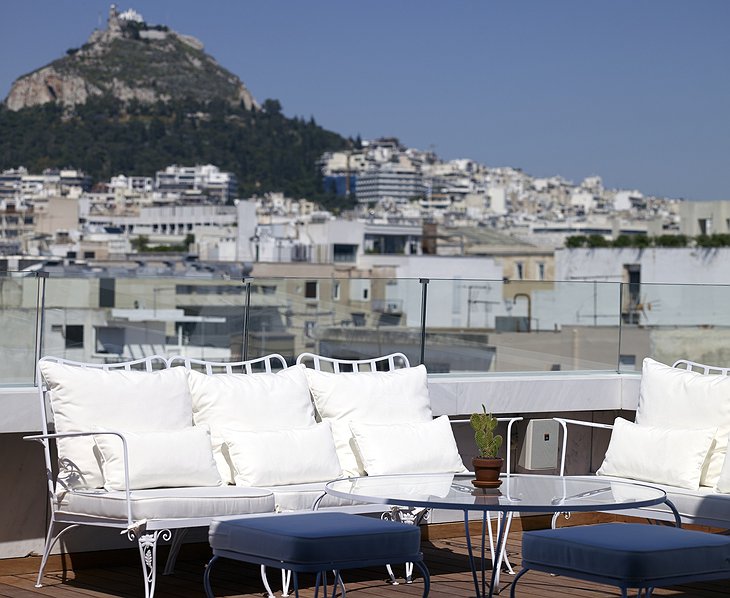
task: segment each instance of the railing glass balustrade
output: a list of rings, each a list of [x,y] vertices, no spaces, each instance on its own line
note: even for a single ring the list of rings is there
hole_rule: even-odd
[[[207,277],[169,277],[153,276],[79,277],[6,272],[0,275],[0,316],[4,331],[0,341],[0,380],[3,385],[34,384],[34,363],[38,355],[53,355],[81,361],[122,361],[156,353],[185,355],[199,359],[233,361],[277,352],[291,363],[303,350],[342,358],[366,358],[397,351],[405,353],[413,364],[424,362],[431,373],[473,374],[640,371],[643,358],[649,356],[669,364],[682,356],[706,363],[730,364],[730,285],[679,285],[582,281],[555,282],[474,279],[358,278],[250,278],[241,280]]]

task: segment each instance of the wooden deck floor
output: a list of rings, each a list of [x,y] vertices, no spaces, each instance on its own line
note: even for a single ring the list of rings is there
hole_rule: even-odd
[[[144,597],[140,567],[133,557],[135,551],[128,551],[124,564],[75,568],[71,571],[68,561],[63,568],[58,558],[47,571],[42,588],[34,588],[36,559],[22,559],[0,562],[0,597],[37,598],[44,596],[58,598],[83,598]],[[467,560],[464,536],[423,541],[425,559],[432,575],[431,597],[446,598],[460,596],[474,596],[474,588]],[[518,598],[593,598],[607,596],[620,596],[620,592],[615,588],[530,571],[520,580],[517,593]],[[202,576],[208,555],[206,545],[183,546],[175,575],[158,577],[155,596],[159,598],[198,597],[203,596]],[[353,597],[371,598],[378,597],[408,598],[422,595],[423,587],[421,579],[417,578],[413,584],[392,586],[385,582],[385,569],[376,568],[346,572],[347,594]],[[257,567],[249,565],[222,560],[217,563],[212,577],[213,587],[217,597],[260,597],[264,595]],[[655,590],[654,596],[713,598],[730,595],[730,580]],[[521,545],[519,533],[513,533],[507,545],[515,571],[519,569]],[[313,577],[301,576],[302,598],[311,598],[313,594]],[[505,573],[501,584],[503,596],[508,596],[512,577]],[[273,574],[271,582],[274,590],[281,589],[277,574]],[[402,574],[399,567],[396,572]]]

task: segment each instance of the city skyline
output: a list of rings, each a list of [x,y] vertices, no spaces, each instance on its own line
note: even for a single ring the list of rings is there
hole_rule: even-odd
[[[284,0],[264,3],[211,1],[135,0],[118,4],[119,9],[135,8],[151,24],[164,24],[181,33],[196,36],[221,65],[239,76],[259,102],[271,97],[280,101],[287,116],[314,117],[321,126],[347,136],[369,138],[396,136],[407,146],[434,151],[443,159],[470,158],[490,166],[513,166],[537,177],[561,176],[575,182],[599,174],[607,187],[637,189],[647,195],[703,200],[730,199],[724,169],[730,162],[730,40],[725,31],[730,4],[721,0],[684,1],[672,0],[553,1],[388,3],[378,0],[363,6],[341,2],[298,3]],[[110,4],[107,0],[78,0],[72,3],[44,0],[3,2],[5,17],[0,24],[0,93],[4,99],[15,79],[64,55],[67,49],[81,46],[95,27],[104,27]]]

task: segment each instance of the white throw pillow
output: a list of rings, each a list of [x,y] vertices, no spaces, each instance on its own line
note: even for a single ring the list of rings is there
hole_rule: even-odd
[[[417,422],[397,424],[372,424],[350,421],[350,427],[354,437],[358,461],[364,471],[369,475],[375,475],[409,473],[458,473],[467,471],[459,454],[448,417],[445,415],[428,422]]]
[[[716,486],[727,450],[730,433],[730,377],[718,375],[706,375],[668,366],[646,357],[643,363],[639,402],[635,422],[641,425],[680,429],[695,428],[717,428],[717,433],[714,446],[703,467],[701,486]]]
[[[222,484],[213,456],[209,430],[202,427],[192,427],[184,430],[156,432],[122,432],[127,441],[129,481],[130,489],[173,487],[218,486]],[[125,490],[123,444],[120,437],[110,434],[96,434],[94,440],[101,456],[102,469],[104,474],[104,487],[108,490]]]
[[[50,397],[56,432],[89,432],[99,428],[140,432],[179,430],[192,427],[192,410],[190,393],[184,368],[173,368],[150,372],[117,370],[107,371],[96,368],[85,368],[48,361],[39,361],[40,370],[50,390]],[[90,437],[59,439],[58,450],[61,467],[59,474],[71,487],[102,488],[104,480],[100,465],[94,453],[94,438]]]
[[[223,430],[226,449],[235,471],[235,484],[241,486],[274,486],[327,481],[338,478],[341,472],[330,427],[326,422],[298,429],[251,431],[233,430],[229,429]]]
[[[309,369],[305,370],[316,409],[320,418],[331,423],[337,453],[345,476],[364,475],[364,471],[358,466],[354,451],[352,433],[349,426],[350,422],[379,423],[401,423],[433,420],[427,384],[427,373],[424,365],[386,372],[331,373]]]
[[[277,373],[225,374],[206,375],[192,370],[188,371],[188,379],[192,396],[194,425],[207,425],[211,432],[214,455],[222,479],[227,483],[234,483],[232,464],[227,461],[221,449],[224,439],[221,430],[228,428],[243,430],[263,430],[301,428],[315,425],[316,421],[303,365],[288,368]]]
[[[695,490],[699,488],[703,464],[712,445],[716,432],[716,428],[690,429],[662,428],[635,424],[621,418],[616,418],[609,445],[603,463],[596,473],[600,475],[615,476],[675,486]]]

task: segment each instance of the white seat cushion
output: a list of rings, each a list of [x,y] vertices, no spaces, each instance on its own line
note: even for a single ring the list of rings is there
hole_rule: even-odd
[[[314,503],[324,492],[326,481],[301,484],[295,484],[266,487],[274,494],[276,510],[281,512],[302,511],[312,510]],[[364,505],[364,503],[338,498],[327,494],[319,504],[319,508],[341,507],[345,506]],[[372,505],[372,509],[365,509],[371,512],[383,512],[390,508],[386,505]]]
[[[235,486],[217,486],[213,487],[197,487],[137,490],[131,492],[132,502],[132,520],[170,519],[223,516],[273,512],[275,507],[274,495],[271,491],[260,488],[247,488]],[[80,490],[62,496],[59,511],[67,513],[76,513],[113,519],[126,519],[127,515],[126,495],[124,491]]]
[[[136,432],[173,431],[192,427],[192,404],[186,376],[182,367],[151,372],[118,370],[108,371],[97,368],[85,368],[41,360],[39,367],[49,388],[56,433],[89,432],[100,428]],[[94,437],[59,439],[58,444],[59,459],[63,466],[60,475],[72,487],[98,488],[103,486],[104,480],[100,464],[94,453]]]
[[[730,494],[716,493],[713,488],[701,487],[697,490],[692,490],[664,484],[650,483],[651,486],[661,488],[667,493],[667,497],[677,509],[680,515],[690,521],[694,519],[701,519],[703,524],[725,529],[729,527],[728,513],[730,513]],[[646,517],[651,518],[651,513],[662,514],[662,519],[674,521],[669,508],[666,504],[661,504],[642,508],[641,513],[646,512]],[[630,482],[636,482],[631,479],[612,476],[599,476],[608,481],[614,480]]]

